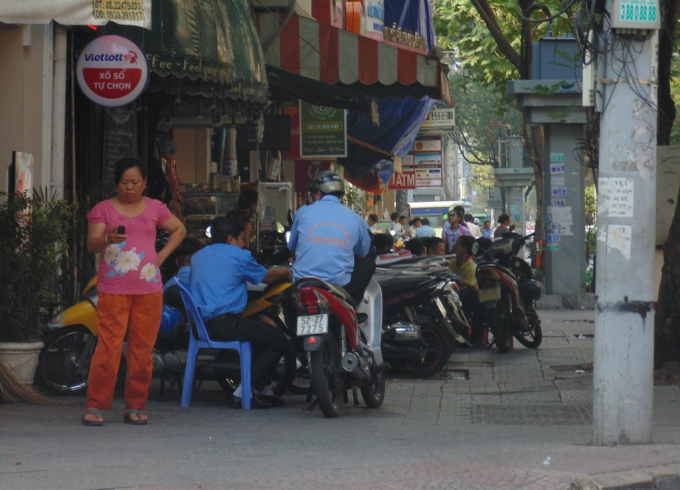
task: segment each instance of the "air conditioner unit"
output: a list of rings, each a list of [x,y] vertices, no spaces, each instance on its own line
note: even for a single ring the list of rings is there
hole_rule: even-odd
[[[250,4],[254,12],[280,12],[284,11],[286,12],[290,11],[294,8],[295,4],[295,0],[250,0]]]

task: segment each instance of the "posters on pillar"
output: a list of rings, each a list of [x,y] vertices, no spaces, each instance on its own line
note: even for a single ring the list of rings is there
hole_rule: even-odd
[[[560,237],[565,236],[573,236],[573,229],[572,231],[573,221],[572,208],[569,206],[548,206],[548,213],[550,217],[550,221],[547,225],[548,233],[558,234]]]
[[[550,153],[550,171],[551,175],[554,174],[561,174],[565,173],[565,157],[564,153]]]
[[[633,217],[634,193],[634,182],[632,178],[626,178],[616,177],[614,178],[601,178],[598,182],[598,204],[600,213],[612,217]]]
[[[609,225],[598,231],[598,242],[604,241],[609,251],[615,250],[619,252],[628,260],[630,260],[632,239],[632,227],[627,225]]]
[[[330,169],[332,161],[328,160],[324,161],[320,160],[295,160],[295,192],[299,193],[306,192],[309,181],[317,176],[319,172],[331,170]]]

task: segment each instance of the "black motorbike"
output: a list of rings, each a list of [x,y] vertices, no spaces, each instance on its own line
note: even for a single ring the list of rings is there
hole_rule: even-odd
[[[533,279],[530,266],[521,258],[516,256],[527,240],[534,235],[523,236],[512,232],[505,234],[475,259],[477,266],[477,277],[480,301],[487,310],[491,331],[496,345],[501,352],[509,352],[513,347],[512,339],[513,335],[524,347],[537,348],[542,342],[541,322],[534,303],[540,298],[541,290],[539,283]]]
[[[447,312],[445,302],[449,301],[447,297],[451,289],[446,279],[417,273],[396,272],[375,274],[374,278],[381,286],[383,297],[383,330],[381,342],[381,348],[384,358],[395,371],[415,377],[432,377],[444,368],[457,345],[456,334],[451,324],[447,319]]]

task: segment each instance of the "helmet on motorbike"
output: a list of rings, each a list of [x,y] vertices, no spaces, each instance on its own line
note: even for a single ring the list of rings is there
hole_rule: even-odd
[[[345,192],[343,180],[338,174],[330,171],[322,171],[314,179],[310,180],[307,188],[308,192],[314,192],[319,191],[324,194],[337,193],[344,194]]]

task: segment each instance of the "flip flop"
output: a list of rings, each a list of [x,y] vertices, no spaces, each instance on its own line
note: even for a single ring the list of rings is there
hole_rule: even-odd
[[[94,408],[89,408],[83,416],[81,420],[82,424],[86,426],[103,426],[104,422],[98,409]],[[89,415],[95,416],[95,420],[89,420],[85,418]]]
[[[143,415],[141,411],[134,409],[130,409],[125,412],[124,417],[124,423],[134,425],[147,425],[149,419],[142,419],[141,416]],[[137,419],[130,418],[133,414],[137,416]]]

